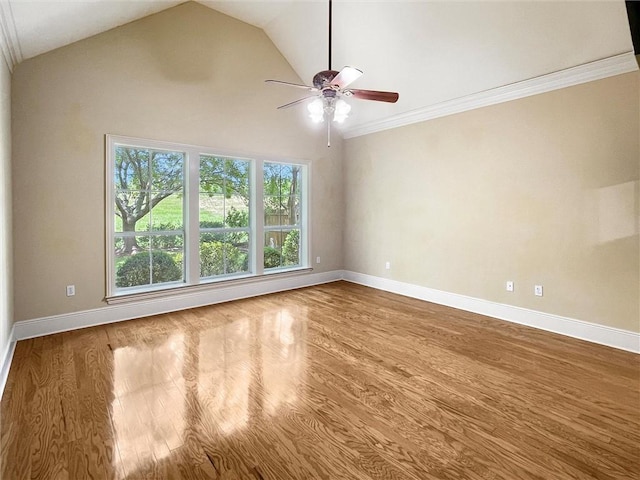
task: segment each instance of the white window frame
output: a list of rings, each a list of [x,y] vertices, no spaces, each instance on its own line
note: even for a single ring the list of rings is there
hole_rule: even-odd
[[[105,182],[105,204],[106,300],[124,298],[135,299],[136,295],[148,295],[156,292],[161,295],[169,291],[228,283],[270,276],[288,272],[311,271],[310,233],[310,193],[311,161],[265,157],[235,153],[213,148],[117,135],[107,134],[105,138],[106,177]],[[115,253],[113,247],[115,233],[115,190],[114,179],[115,149],[116,145],[184,152],[183,180],[184,184],[184,204],[183,208],[184,224],[184,281],[125,288],[116,288]],[[200,236],[199,209],[199,161],[201,155],[214,156],[249,161],[250,165],[250,204],[249,211],[250,233],[249,272],[200,278],[199,240]],[[263,206],[264,188],[263,167],[265,163],[291,164],[301,166],[300,253],[301,265],[264,270],[264,210]]]

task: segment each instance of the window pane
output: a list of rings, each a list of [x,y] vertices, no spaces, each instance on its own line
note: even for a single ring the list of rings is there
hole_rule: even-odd
[[[265,195],[280,196],[281,188],[281,180],[280,175],[281,165],[265,162],[263,175],[264,179],[264,191]]]
[[[243,160],[227,159],[225,160],[224,169],[225,193],[227,198],[235,196],[239,198],[248,199],[249,193],[249,162]]]
[[[224,214],[225,200],[223,195],[219,194],[215,194],[201,193],[199,199],[199,219],[201,228],[219,228],[224,226]]]
[[[199,172],[200,176],[200,191],[202,192],[222,194],[228,197],[235,195],[245,198],[249,197],[249,169],[250,165],[249,161],[224,158],[206,155],[201,155]]]
[[[116,232],[135,232],[133,231],[143,232],[149,230],[149,216],[142,211],[139,206],[143,204],[147,201],[148,195],[148,191],[116,191],[116,200],[114,220]]]
[[[177,192],[182,191],[183,185],[183,172],[184,154],[180,152],[153,151],[151,160],[152,180],[152,185],[148,188],[155,191],[172,192]]]
[[[265,232],[264,255],[264,269],[276,268],[282,266],[282,242],[284,238],[283,232],[279,230],[275,231],[271,231]]]
[[[282,165],[280,172],[280,196],[287,196],[291,193],[291,189],[293,185],[293,171],[294,167],[290,165]]]
[[[179,281],[184,279],[183,270],[183,235],[159,235],[151,237],[151,243],[152,247],[151,258],[152,283],[155,284]]]
[[[300,221],[300,196],[290,196],[286,198],[287,203],[286,204],[285,214],[282,219],[282,225],[299,225]]]
[[[200,276],[201,278],[224,274],[224,257],[223,248],[224,234],[221,234],[221,238],[219,240],[210,238],[209,234],[201,234],[200,241]]]
[[[200,192],[205,192],[213,194],[222,194],[224,191],[224,186],[220,176],[224,173],[224,159],[206,155],[200,155],[200,162],[199,172],[200,176]]]
[[[282,257],[284,266],[296,266],[301,264],[300,257],[300,230],[292,230],[287,232],[282,247]]]
[[[120,288],[130,287],[150,284],[150,271],[149,236],[123,236],[114,238],[114,264],[116,275],[116,286]]]
[[[151,243],[154,250],[161,250],[170,254],[178,266],[182,269],[182,258],[184,247],[184,236],[181,232],[180,234],[170,235],[156,235],[151,238]]]
[[[149,188],[149,150],[120,146],[116,146],[115,151],[114,185],[117,190],[140,190]]]
[[[233,232],[231,233],[227,233],[225,237],[225,241],[226,241],[235,247],[239,250],[244,253],[249,254],[250,245],[249,232]]]
[[[245,203],[244,199],[237,195],[234,195],[225,202],[225,226],[233,228],[242,227],[249,227],[249,206]]]
[[[272,226],[281,225],[282,223],[281,217],[283,208],[281,202],[281,197],[277,196],[265,196],[263,204],[264,204],[264,220],[265,226]]]
[[[225,273],[229,274],[241,272],[246,272],[249,270],[248,263],[248,234],[244,232],[235,232],[226,235],[224,246],[224,257]]]
[[[153,208],[150,215],[151,226],[151,230],[156,231],[160,231],[175,230],[182,231],[183,227],[183,196],[180,192],[168,195],[164,192],[153,192],[152,195],[155,198],[163,198]]]
[[[249,271],[249,234],[245,232],[234,232],[232,233],[202,233],[200,239],[200,274],[201,278]],[[211,238],[214,234],[216,238]]]
[[[301,192],[301,178],[302,174],[300,166],[295,166],[292,175],[292,186],[290,190],[290,194],[299,196]]]

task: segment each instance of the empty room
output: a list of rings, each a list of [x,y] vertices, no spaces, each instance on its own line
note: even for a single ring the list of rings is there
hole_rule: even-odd
[[[640,471],[640,3],[623,1],[237,0],[0,0],[0,479],[450,480],[639,480]]]

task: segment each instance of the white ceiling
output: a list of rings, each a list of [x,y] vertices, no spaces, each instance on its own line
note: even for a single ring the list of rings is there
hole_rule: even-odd
[[[383,125],[389,119],[422,118],[420,112],[436,112],[442,106],[477,104],[476,100],[515,88],[531,93],[539,93],[529,85],[554,82],[560,87],[637,68],[633,58],[633,50],[624,1],[485,1],[333,0],[333,68],[338,70],[346,64],[360,68],[365,74],[351,86],[355,88],[399,91],[400,98],[397,104],[352,100],[354,107],[345,127],[348,131],[376,124]],[[21,0],[0,0],[0,28],[4,42],[3,51],[15,63],[181,3],[173,0],[55,0],[43,1]],[[315,73],[328,67],[327,48],[328,2],[311,0],[201,0],[200,3],[263,29],[305,83],[310,84]],[[554,72],[577,77],[576,81],[558,82]],[[291,101],[300,96],[300,91],[291,88]],[[287,88],[268,84],[266,88]],[[299,81],[296,77],[281,80]]]

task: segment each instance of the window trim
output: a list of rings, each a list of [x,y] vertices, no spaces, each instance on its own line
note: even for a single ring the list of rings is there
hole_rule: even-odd
[[[255,282],[274,276],[308,273],[312,271],[311,254],[311,161],[287,158],[278,158],[227,151],[215,148],[112,134],[105,134],[105,230],[106,292],[105,299],[109,304],[195,291],[223,286]],[[115,253],[113,249],[115,207],[114,169],[115,161],[114,154],[116,145],[183,152],[185,156],[183,169],[184,199],[183,210],[184,222],[184,280],[180,281],[116,289]],[[250,272],[201,278],[199,259],[199,247],[199,158],[201,154],[250,161],[249,181],[251,198],[249,223],[250,233]],[[301,181],[300,259],[301,266],[264,269],[264,253],[263,166],[265,162],[298,165],[302,166]]]

